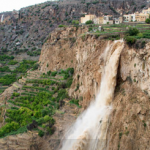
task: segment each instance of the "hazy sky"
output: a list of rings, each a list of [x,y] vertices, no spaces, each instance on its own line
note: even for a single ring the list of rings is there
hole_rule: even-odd
[[[14,9],[19,10],[20,8],[36,4],[41,3],[46,1],[48,0],[0,0],[0,12],[7,11],[12,11]]]

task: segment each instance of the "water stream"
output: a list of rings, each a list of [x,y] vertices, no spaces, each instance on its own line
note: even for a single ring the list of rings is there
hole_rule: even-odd
[[[2,23],[4,19],[4,15],[2,15],[1,17],[1,21]]]
[[[121,52],[124,46],[124,44],[123,40],[113,41],[112,43],[108,42],[104,53],[103,55],[105,63],[99,92],[98,93],[95,100],[90,105],[78,118],[74,124],[68,131],[65,136],[63,140],[63,144],[61,150],[104,150],[106,149],[106,145],[107,139],[106,140],[108,125],[109,117],[112,109],[112,105],[111,104],[113,99],[116,82],[117,71]]]

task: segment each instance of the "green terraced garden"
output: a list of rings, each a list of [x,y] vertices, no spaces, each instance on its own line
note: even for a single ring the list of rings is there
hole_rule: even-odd
[[[39,131],[39,136],[43,136],[45,134],[43,133],[51,134],[55,131],[54,130],[53,126],[55,122],[53,116],[59,109],[61,107],[64,105],[64,100],[65,98],[70,99],[67,92],[68,91],[67,89],[71,86],[73,78],[74,70],[73,68],[69,68],[66,70],[62,70],[59,72],[55,72],[55,77],[53,76],[53,72],[48,73],[49,77],[52,76],[55,80],[59,76],[63,76],[63,82],[61,81],[57,81],[46,79],[37,79],[31,80],[33,79],[27,80],[20,93],[20,89],[12,94],[11,98],[7,101],[8,103],[5,117],[6,117],[5,121],[6,123],[0,130],[0,136],[1,138],[12,134],[17,134],[21,133],[26,132],[29,130],[33,130],[35,129]],[[79,108],[79,100],[72,99],[69,104],[74,104],[78,106]],[[38,127],[42,127],[42,130],[39,130]]]

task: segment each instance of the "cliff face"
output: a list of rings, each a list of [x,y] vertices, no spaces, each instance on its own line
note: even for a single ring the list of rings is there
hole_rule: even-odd
[[[120,63],[118,70],[118,74],[117,85],[113,102],[113,108],[108,129],[107,141],[108,149],[113,150],[119,149],[134,150],[141,149],[148,150],[149,141],[150,137],[149,138],[150,116],[149,111],[150,107],[149,94],[150,90],[148,84],[149,86],[149,59],[150,43],[147,43],[143,49],[137,49],[129,47],[126,44],[121,54]],[[101,82],[102,70],[104,66],[103,57],[106,46],[106,44],[111,43],[111,41],[107,41],[93,35],[89,35],[81,34],[87,29],[83,28],[79,28],[78,30],[75,28],[67,28],[62,31],[58,30],[52,34],[43,47],[39,62],[41,67],[40,69],[42,72],[46,72],[49,70],[58,70],[62,68],[74,67],[75,71],[73,83],[71,87],[69,92],[70,96],[78,98],[85,109],[89,104],[91,100],[93,100],[99,88]]]
[[[79,28],[78,30],[75,28],[68,28],[63,30],[59,30],[51,34],[51,38],[46,42],[44,46],[39,60],[41,67],[41,71],[46,72],[50,70],[54,70],[65,69],[69,67],[73,67],[75,70],[74,79],[73,83],[69,92],[70,96],[73,97],[77,98],[81,100],[80,102],[84,104],[83,105],[85,108],[89,103],[91,99],[94,99],[100,84],[102,69],[104,64],[103,63],[103,58],[101,58],[101,56],[105,49],[105,47],[107,43],[102,40],[97,40],[97,36],[84,35],[83,33],[88,30],[86,29],[88,28]]]

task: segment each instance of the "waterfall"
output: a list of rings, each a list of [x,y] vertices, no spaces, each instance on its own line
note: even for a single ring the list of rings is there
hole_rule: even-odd
[[[2,23],[4,19],[4,15],[2,15],[1,20]]]
[[[106,148],[106,139],[108,124],[109,118],[112,108],[111,103],[113,99],[116,82],[117,71],[119,62],[120,54],[124,46],[123,40],[118,40],[110,44],[108,41],[105,51],[103,55],[104,55],[105,66],[104,66],[102,78],[99,92],[96,97],[95,101],[93,101],[90,105],[78,118],[73,126],[68,131],[63,139],[62,147],[61,150],[105,150]]]

